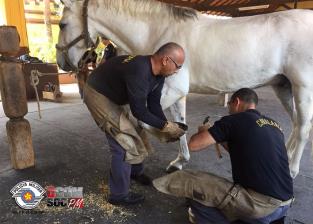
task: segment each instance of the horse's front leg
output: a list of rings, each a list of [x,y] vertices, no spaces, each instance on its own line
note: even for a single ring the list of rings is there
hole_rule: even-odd
[[[190,157],[189,150],[187,144],[186,134],[179,138],[181,139],[180,140],[180,146],[177,158],[175,160],[171,161],[167,168],[166,169],[167,172],[174,172],[174,171],[182,169],[183,165],[187,163],[188,162]],[[183,123],[187,122],[186,121],[186,96],[183,96],[178,100],[170,106],[170,110],[173,117],[175,121]],[[157,129],[150,126],[141,122],[139,124],[151,134],[155,136],[162,142],[165,142],[169,139],[164,139],[164,135],[162,138],[162,133]]]
[[[180,139],[180,147],[177,158],[175,160],[171,161],[166,170],[167,172],[171,172],[182,169],[182,166],[188,162],[190,158],[190,157],[189,151],[187,143],[186,135],[183,135]],[[170,106],[170,111],[173,117],[176,122],[186,123],[186,96],[184,96],[173,104],[174,105]]]
[[[161,103],[163,110],[170,108],[170,111],[173,116],[174,121],[185,123],[186,121],[186,97],[189,91],[189,72],[187,66],[181,69],[178,74],[167,78],[164,85],[162,92]],[[180,138],[180,147],[177,158],[170,163],[167,168],[167,172],[171,172],[175,170],[182,169],[183,164],[187,163],[190,157],[188,148],[187,144],[186,135],[185,135]]]

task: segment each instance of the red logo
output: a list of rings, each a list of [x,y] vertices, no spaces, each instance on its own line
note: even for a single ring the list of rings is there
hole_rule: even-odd
[[[75,208],[82,208],[84,207],[83,198],[72,198],[70,199],[69,200],[68,207]]]
[[[56,198],[56,188],[53,186],[47,186],[46,188],[46,192],[47,198]]]
[[[59,207],[57,206],[76,208],[82,208],[84,207],[83,198],[83,187],[74,187],[70,186],[66,187],[59,187],[51,186],[51,185],[46,187],[47,202],[47,206],[52,207],[50,206],[54,206]]]

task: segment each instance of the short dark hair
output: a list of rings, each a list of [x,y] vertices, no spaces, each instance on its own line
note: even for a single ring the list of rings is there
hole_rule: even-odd
[[[184,49],[181,46],[176,43],[172,42],[168,42],[170,43],[167,43],[161,46],[155,53],[157,55],[163,56],[167,55],[171,53],[175,50],[180,49]]]
[[[246,103],[254,103],[256,106],[258,103],[258,97],[255,91],[249,88],[242,88],[238,90],[231,96],[231,102],[233,102],[237,97],[242,101]]]

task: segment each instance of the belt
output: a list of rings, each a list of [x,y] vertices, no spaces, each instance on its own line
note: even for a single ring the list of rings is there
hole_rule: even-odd
[[[264,203],[265,202],[272,204],[281,206],[285,206],[290,204],[296,199],[293,197],[288,200],[284,201],[268,196],[264,195],[249,189],[247,189],[247,190],[252,197],[261,199]]]

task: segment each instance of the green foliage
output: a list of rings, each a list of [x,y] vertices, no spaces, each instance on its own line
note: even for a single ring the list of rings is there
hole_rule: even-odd
[[[52,25],[53,43],[49,44],[44,24],[27,24],[27,28],[28,38],[30,53],[31,56],[36,57],[45,62],[52,63],[56,63],[56,51],[55,46],[58,41],[59,27],[56,25]],[[100,41],[100,43],[96,49],[95,50],[98,56],[98,62],[102,59],[103,53],[104,47],[105,49],[105,45]]]
[[[56,62],[56,52],[55,45],[57,42],[58,35],[59,31],[59,29],[57,25],[52,25],[53,43],[49,44],[44,24],[27,24],[27,28],[28,38],[29,43],[30,55],[34,57],[37,57],[45,62],[54,63]]]

